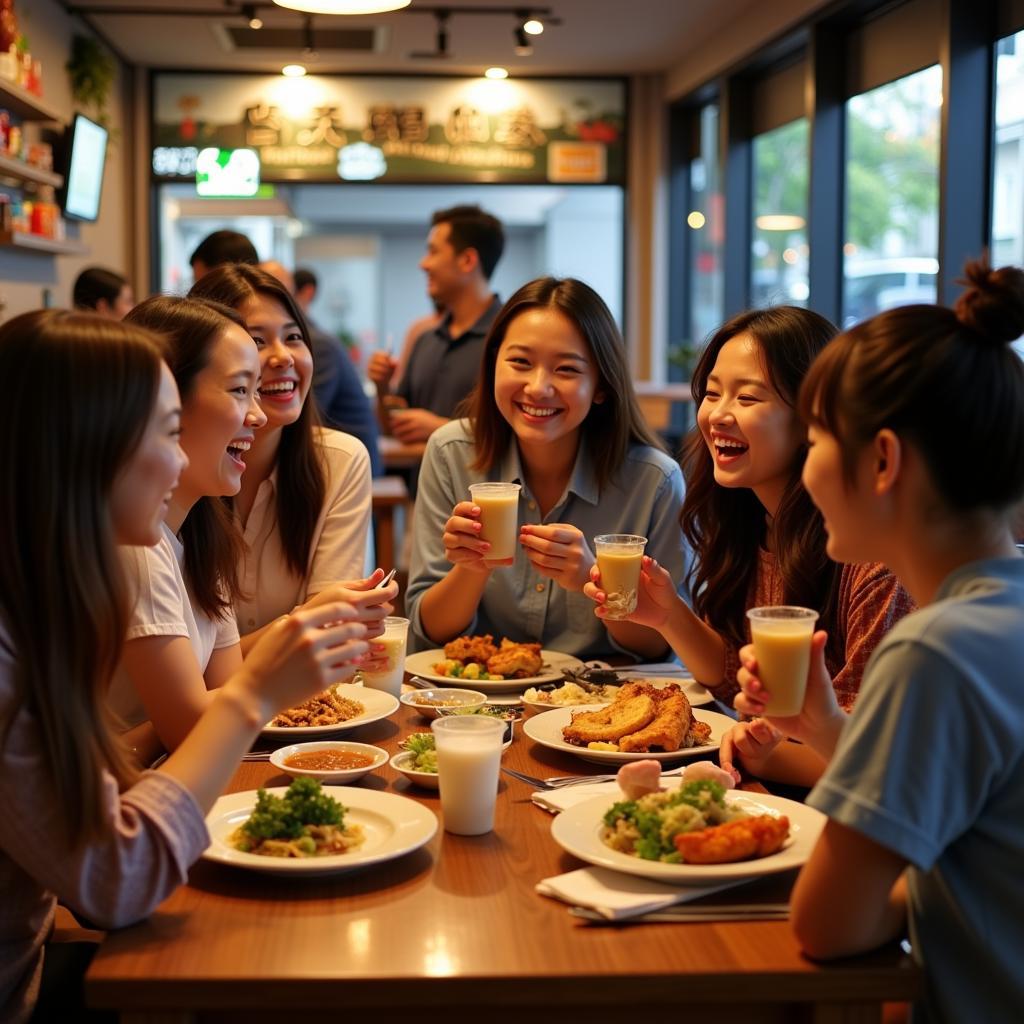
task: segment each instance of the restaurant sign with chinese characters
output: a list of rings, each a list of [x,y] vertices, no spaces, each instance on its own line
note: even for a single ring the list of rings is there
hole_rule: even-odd
[[[476,78],[307,76],[302,78],[262,75],[158,73],[154,78],[153,175],[161,180],[195,179],[197,158],[203,150],[252,150],[259,156],[259,179],[269,182],[383,181],[388,182],[625,183],[625,85],[621,80],[529,79],[488,80]]]

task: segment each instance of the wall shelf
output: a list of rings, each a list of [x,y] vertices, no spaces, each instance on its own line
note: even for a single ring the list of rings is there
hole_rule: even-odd
[[[0,232],[0,248],[15,248],[39,253],[69,255],[86,255],[89,251],[88,247],[77,241],[52,239],[44,236],[20,232]]]
[[[0,108],[8,109],[12,113],[26,120],[53,122],[63,124],[64,120],[57,111],[40,98],[14,83],[0,78]]]
[[[0,154],[0,180],[6,180],[13,181],[18,184],[31,183],[51,186],[59,189],[63,184],[63,177],[55,172],[47,171],[29,164],[22,160],[16,159]]]

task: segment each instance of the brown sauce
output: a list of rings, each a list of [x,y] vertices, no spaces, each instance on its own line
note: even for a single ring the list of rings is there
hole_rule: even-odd
[[[366,767],[373,763],[373,757],[362,752],[330,749],[317,751],[301,752],[288,757],[284,762],[285,766],[307,770],[342,770]]]

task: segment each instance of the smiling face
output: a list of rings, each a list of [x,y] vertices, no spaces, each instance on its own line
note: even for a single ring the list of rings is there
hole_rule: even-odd
[[[160,382],[154,407],[140,443],[115,480],[110,497],[111,519],[118,544],[151,546],[159,541],[161,525],[167,512],[172,492],[177,485],[181,473],[189,463],[179,444],[180,405],[178,391],[174,378],[166,364],[161,364]]]
[[[311,385],[313,373],[313,359],[299,325],[282,305],[268,296],[258,293],[238,310],[245,321],[248,332],[257,345],[262,376],[259,393],[261,406],[267,418],[267,430],[272,431],[295,422],[300,414]]]
[[[427,294],[434,301],[447,306],[465,287],[473,262],[466,249],[461,253],[457,253],[450,240],[451,230],[450,224],[442,222],[434,226],[429,232],[425,254],[419,265],[427,276]]]
[[[705,394],[697,413],[697,423],[713,460],[715,480],[722,486],[751,488],[772,515],[790,479],[795,458],[805,438],[803,426],[795,412],[772,387],[762,364],[760,348],[750,333],[742,333],[732,338],[722,346],[707,382]]]
[[[190,394],[183,404],[181,420],[183,447],[189,459],[189,467],[183,475],[181,488],[192,501],[203,496],[230,496],[238,493],[245,466],[242,456],[251,446],[255,430],[268,422],[256,399],[260,370],[259,353],[250,336],[240,327],[232,323],[211,343],[207,365],[196,375]]]
[[[510,425],[522,447],[562,442],[575,448],[578,443],[580,427],[594,403],[604,401],[599,386],[599,374],[588,345],[573,322],[554,308],[531,308],[520,314],[509,324],[497,354],[494,389],[498,409]]]

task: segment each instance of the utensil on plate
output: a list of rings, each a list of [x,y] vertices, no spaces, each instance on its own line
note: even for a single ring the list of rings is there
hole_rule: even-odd
[[[539,789],[546,790],[551,790],[579,784],[613,781],[618,775],[614,774],[582,775],[559,776],[542,779],[502,766],[501,771]],[[682,774],[686,766],[682,766],[662,772],[662,776],[677,776]]]

